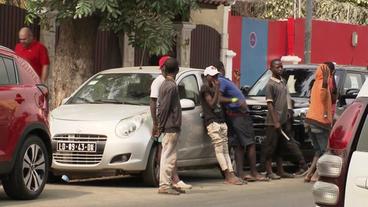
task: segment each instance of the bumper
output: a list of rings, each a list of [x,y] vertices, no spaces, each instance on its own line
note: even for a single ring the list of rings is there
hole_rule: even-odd
[[[51,167],[53,171],[58,172],[103,171],[111,170],[134,171],[141,171],[145,170],[150,150],[153,142],[150,138],[150,127],[145,125],[144,125],[134,132],[128,137],[124,138],[116,137],[114,129],[113,129],[107,125],[96,125],[89,123],[87,124],[94,127],[82,128],[84,127],[78,124],[67,125],[62,127],[63,130],[52,130],[52,141],[53,159]],[[96,152],[74,151],[70,152],[66,151],[58,150],[57,142],[70,142],[74,143],[83,142],[96,143]],[[114,124],[110,126],[116,126]]]

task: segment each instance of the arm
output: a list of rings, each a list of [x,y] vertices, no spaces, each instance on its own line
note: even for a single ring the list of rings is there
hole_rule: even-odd
[[[150,110],[153,123],[152,133],[152,137],[157,137],[159,136],[159,132],[158,128],[159,126],[156,111],[157,113],[157,98],[152,98],[151,96],[150,101]]]
[[[172,102],[172,97],[175,91],[175,87],[172,87],[166,91],[160,96],[159,115],[159,127],[160,131],[163,131],[170,113],[172,106],[171,108]]]
[[[41,79],[42,83],[45,83],[47,81],[48,75],[48,71],[49,65],[43,65],[42,68],[42,72]]]
[[[215,91],[213,98],[209,93],[206,92],[204,93],[205,99],[208,104],[211,108],[215,108],[216,106],[219,102],[220,98],[219,81],[217,80],[216,79],[213,83]]]
[[[274,96],[273,89],[271,85],[267,84],[265,93],[267,105],[269,114],[271,115],[272,120],[274,124],[274,128],[278,129],[279,128],[281,127],[279,120],[278,114],[276,112],[274,108],[273,102],[274,100]]]
[[[274,109],[273,103],[272,101],[268,101],[267,104],[269,113],[270,113],[274,124],[274,128],[279,129],[281,126],[279,120],[279,118],[277,114]]]
[[[41,77],[40,77],[42,82],[45,83],[47,81],[48,75],[48,70],[50,62],[49,60],[47,48],[46,47],[42,45],[41,47],[40,56],[40,62],[42,66],[42,72]]]

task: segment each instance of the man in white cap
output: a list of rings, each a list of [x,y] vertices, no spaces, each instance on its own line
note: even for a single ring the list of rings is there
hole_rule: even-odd
[[[225,122],[225,118],[224,113],[220,104],[220,83],[217,76],[221,73],[213,66],[209,66],[204,70],[205,82],[201,87],[200,96],[202,108],[203,109],[204,121],[208,134],[211,139],[213,146],[214,146],[217,159],[222,171],[225,176],[225,182],[223,183],[230,184],[240,185],[244,182],[235,175],[229,154],[228,143],[227,130],[227,126]]]

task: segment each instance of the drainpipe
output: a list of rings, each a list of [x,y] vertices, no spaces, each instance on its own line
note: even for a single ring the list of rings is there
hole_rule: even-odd
[[[226,72],[225,76],[231,80],[232,80],[233,69],[232,64],[233,66],[233,57],[237,54],[233,51],[228,49],[229,34],[228,33],[228,25],[231,6],[223,6],[223,19],[221,41],[221,45],[220,60],[224,63],[225,71]]]
[[[311,47],[312,29],[312,25],[313,7],[313,0],[307,0],[306,5],[306,12],[305,29],[305,40],[304,53],[305,63],[307,64],[311,63]]]

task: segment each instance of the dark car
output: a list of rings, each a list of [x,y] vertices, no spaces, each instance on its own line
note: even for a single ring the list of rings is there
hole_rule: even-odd
[[[51,149],[47,119],[49,110],[47,97],[48,93],[47,87],[41,83],[39,78],[32,68],[26,61],[19,57],[10,49],[0,46],[0,178],[4,189],[8,196],[14,199],[34,199],[41,193],[45,185],[51,160]]]
[[[328,151],[318,160],[317,169],[320,179],[314,184],[313,189],[314,200],[318,206],[325,207],[352,207],[367,206],[368,200],[368,169],[367,165],[368,161],[368,121],[367,117],[368,109],[368,80],[363,86],[357,98],[345,111],[335,124],[330,134],[329,141]]]
[[[314,153],[311,141],[307,135],[307,128],[304,124],[304,120],[309,104],[310,90],[314,81],[317,65],[301,65],[284,65],[283,79],[285,80],[294,104],[294,117],[292,125],[293,136],[299,145],[306,159],[310,161],[313,157]],[[338,92],[338,100],[336,106],[335,120],[337,119],[345,109],[355,98],[368,75],[368,71],[364,67],[345,66],[337,65],[336,68],[335,78]],[[254,127],[256,135],[257,149],[265,138],[265,122],[267,111],[267,105],[265,97],[265,88],[268,81],[271,76],[271,71],[267,70],[250,89],[245,91],[248,105],[249,105],[251,117],[254,123]]]

